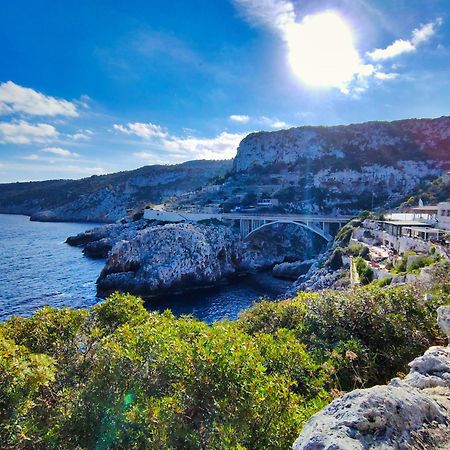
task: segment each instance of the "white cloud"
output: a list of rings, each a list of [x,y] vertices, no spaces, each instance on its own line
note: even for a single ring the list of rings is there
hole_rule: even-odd
[[[40,158],[38,155],[30,155],[27,157],[20,158],[24,160],[32,161],[32,163],[22,162],[24,163],[6,163],[2,166],[9,171],[17,171],[21,173],[26,172],[31,175],[25,178],[25,180],[36,179],[47,179],[51,176],[48,174],[56,174],[60,178],[62,173],[64,177],[76,175],[84,176],[97,175],[101,175],[107,173],[106,169],[100,166],[81,165],[71,164],[49,164],[48,160]]]
[[[379,71],[381,72],[375,72],[375,78],[379,79],[380,80],[392,80],[398,78],[399,74],[397,73],[387,73]]]
[[[145,139],[158,138],[163,138],[167,136],[167,132],[163,130],[161,126],[150,123],[141,123],[138,122],[134,123],[129,123],[125,126],[120,124],[114,124],[113,127],[115,130],[129,135],[135,135]]]
[[[295,8],[291,1],[281,0],[234,0],[234,3],[237,5],[244,17],[252,23],[259,24],[269,27],[278,32],[284,34],[288,33],[291,26],[295,24],[296,20]]]
[[[7,122],[0,122],[0,143],[22,144],[39,143],[43,143],[48,142],[58,137],[58,131],[51,125],[43,123],[31,124],[23,120],[19,121]]]
[[[68,158],[76,158],[80,156],[78,153],[72,152],[66,149],[60,148],[62,147],[46,147],[41,150],[41,152],[47,153],[61,157]]]
[[[32,154],[25,156],[20,159],[22,159],[26,160],[35,161],[42,159],[41,158],[39,155],[35,154]]]
[[[94,133],[90,130],[88,129],[84,129],[86,130],[80,129],[82,130],[79,130],[75,133],[71,135],[68,135],[69,138],[76,141],[89,141]]]
[[[436,32],[436,28],[442,24],[442,19],[438,18],[435,22],[428,23],[419,28],[413,30],[411,39],[407,40],[401,39],[397,40],[387,47],[383,49],[376,49],[367,53],[367,56],[375,61],[381,61],[394,58],[402,54],[415,52],[419,45],[429,40]]]
[[[289,126],[289,125],[285,122],[276,118],[271,118],[266,116],[263,116],[259,117],[257,122],[266,126],[268,126],[275,129],[276,128],[285,128]]]
[[[230,114],[229,119],[235,122],[244,123],[248,123],[250,119],[251,118],[247,115],[231,115]]]
[[[198,159],[213,159],[217,160],[234,158],[237,148],[240,142],[245,136],[245,134],[236,134],[223,132],[212,138],[198,138],[190,137],[184,138],[176,136],[170,136],[161,140],[154,145],[155,149],[145,150],[134,153],[134,156],[149,163],[175,163]]]
[[[0,114],[26,114],[36,116],[55,116],[59,115],[73,117],[79,116],[75,104],[63,99],[47,96],[30,88],[26,88],[16,84],[12,80],[4,83],[0,83]]]
[[[225,131],[212,138],[206,138],[190,136],[182,137],[171,134],[159,125],[148,123],[128,123],[126,126],[118,124],[114,124],[113,128],[117,131],[130,135],[135,135],[149,142],[153,148],[149,149],[145,149],[134,153],[134,157],[153,163],[168,163],[181,162],[194,159],[228,159],[234,157],[238,146],[240,142],[245,136],[245,134],[236,134],[225,132]],[[241,123],[246,121],[240,117]]]
[[[387,47],[383,49],[376,49],[371,52],[367,54],[372,60],[379,61],[389,59],[396,57],[402,54],[414,52],[416,48],[411,41],[407,40],[399,39],[392,44]]]

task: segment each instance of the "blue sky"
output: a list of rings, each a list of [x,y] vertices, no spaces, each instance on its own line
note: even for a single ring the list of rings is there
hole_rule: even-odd
[[[450,6],[448,0],[168,0],[63,0],[16,0],[2,4],[0,25],[0,182],[79,177],[140,167],[147,164],[180,162],[193,159],[221,159],[233,156],[240,140],[250,131],[274,130],[293,126],[343,124],[373,120],[390,120],[414,117],[436,117],[450,114]]]

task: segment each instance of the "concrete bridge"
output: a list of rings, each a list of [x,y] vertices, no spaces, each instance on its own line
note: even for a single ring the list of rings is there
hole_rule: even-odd
[[[330,232],[330,225],[336,225],[339,229],[353,217],[351,216],[324,216],[316,215],[270,214],[230,214],[221,214],[222,220],[228,220],[239,221],[241,236],[246,240],[263,228],[277,224],[293,224],[309,230],[320,236],[328,242],[332,240],[333,238]]]
[[[263,228],[277,224],[293,224],[309,230],[317,234],[327,241],[332,241],[332,236],[329,229],[331,225],[340,228],[352,218],[352,216],[299,215],[291,214],[244,213],[230,213],[214,214],[172,211],[168,211],[152,209],[146,209],[143,216],[147,219],[150,219],[171,222],[198,222],[204,220],[215,219],[223,221],[239,221],[240,233],[243,239],[247,239]]]

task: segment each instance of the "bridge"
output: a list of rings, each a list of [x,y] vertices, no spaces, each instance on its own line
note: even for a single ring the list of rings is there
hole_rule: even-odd
[[[144,212],[144,218],[151,220],[155,220],[171,222],[196,222],[213,219],[228,221],[239,221],[240,233],[243,239],[247,239],[263,228],[277,224],[293,224],[309,230],[317,234],[327,241],[331,241],[332,237],[330,230],[331,224],[340,228],[344,224],[351,220],[353,216],[343,216],[307,215],[285,214],[251,213],[205,213],[157,210],[148,208]]]
[[[244,240],[249,238],[263,228],[277,224],[293,224],[309,230],[320,236],[328,242],[334,239],[330,233],[330,225],[335,224],[340,228],[352,218],[352,216],[332,216],[283,214],[236,214],[230,213],[221,215],[222,220],[228,220],[239,221],[240,229],[240,234]]]

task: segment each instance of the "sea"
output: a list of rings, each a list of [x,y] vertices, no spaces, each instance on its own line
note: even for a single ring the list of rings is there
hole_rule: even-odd
[[[104,265],[104,261],[92,259],[84,256],[80,248],[72,247],[64,243],[67,237],[94,227],[96,224],[70,223],[53,223],[31,222],[27,216],[0,214],[0,322],[14,316],[29,316],[43,306],[83,308],[88,308],[104,300],[96,296],[96,280]],[[198,290],[183,294],[163,297],[146,301],[146,307],[150,310],[162,311],[169,308],[176,316],[190,315],[208,323],[223,319],[235,320],[239,313],[263,298],[275,299],[289,287],[289,282],[272,277],[269,271],[237,278],[233,282],[212,288]]]

